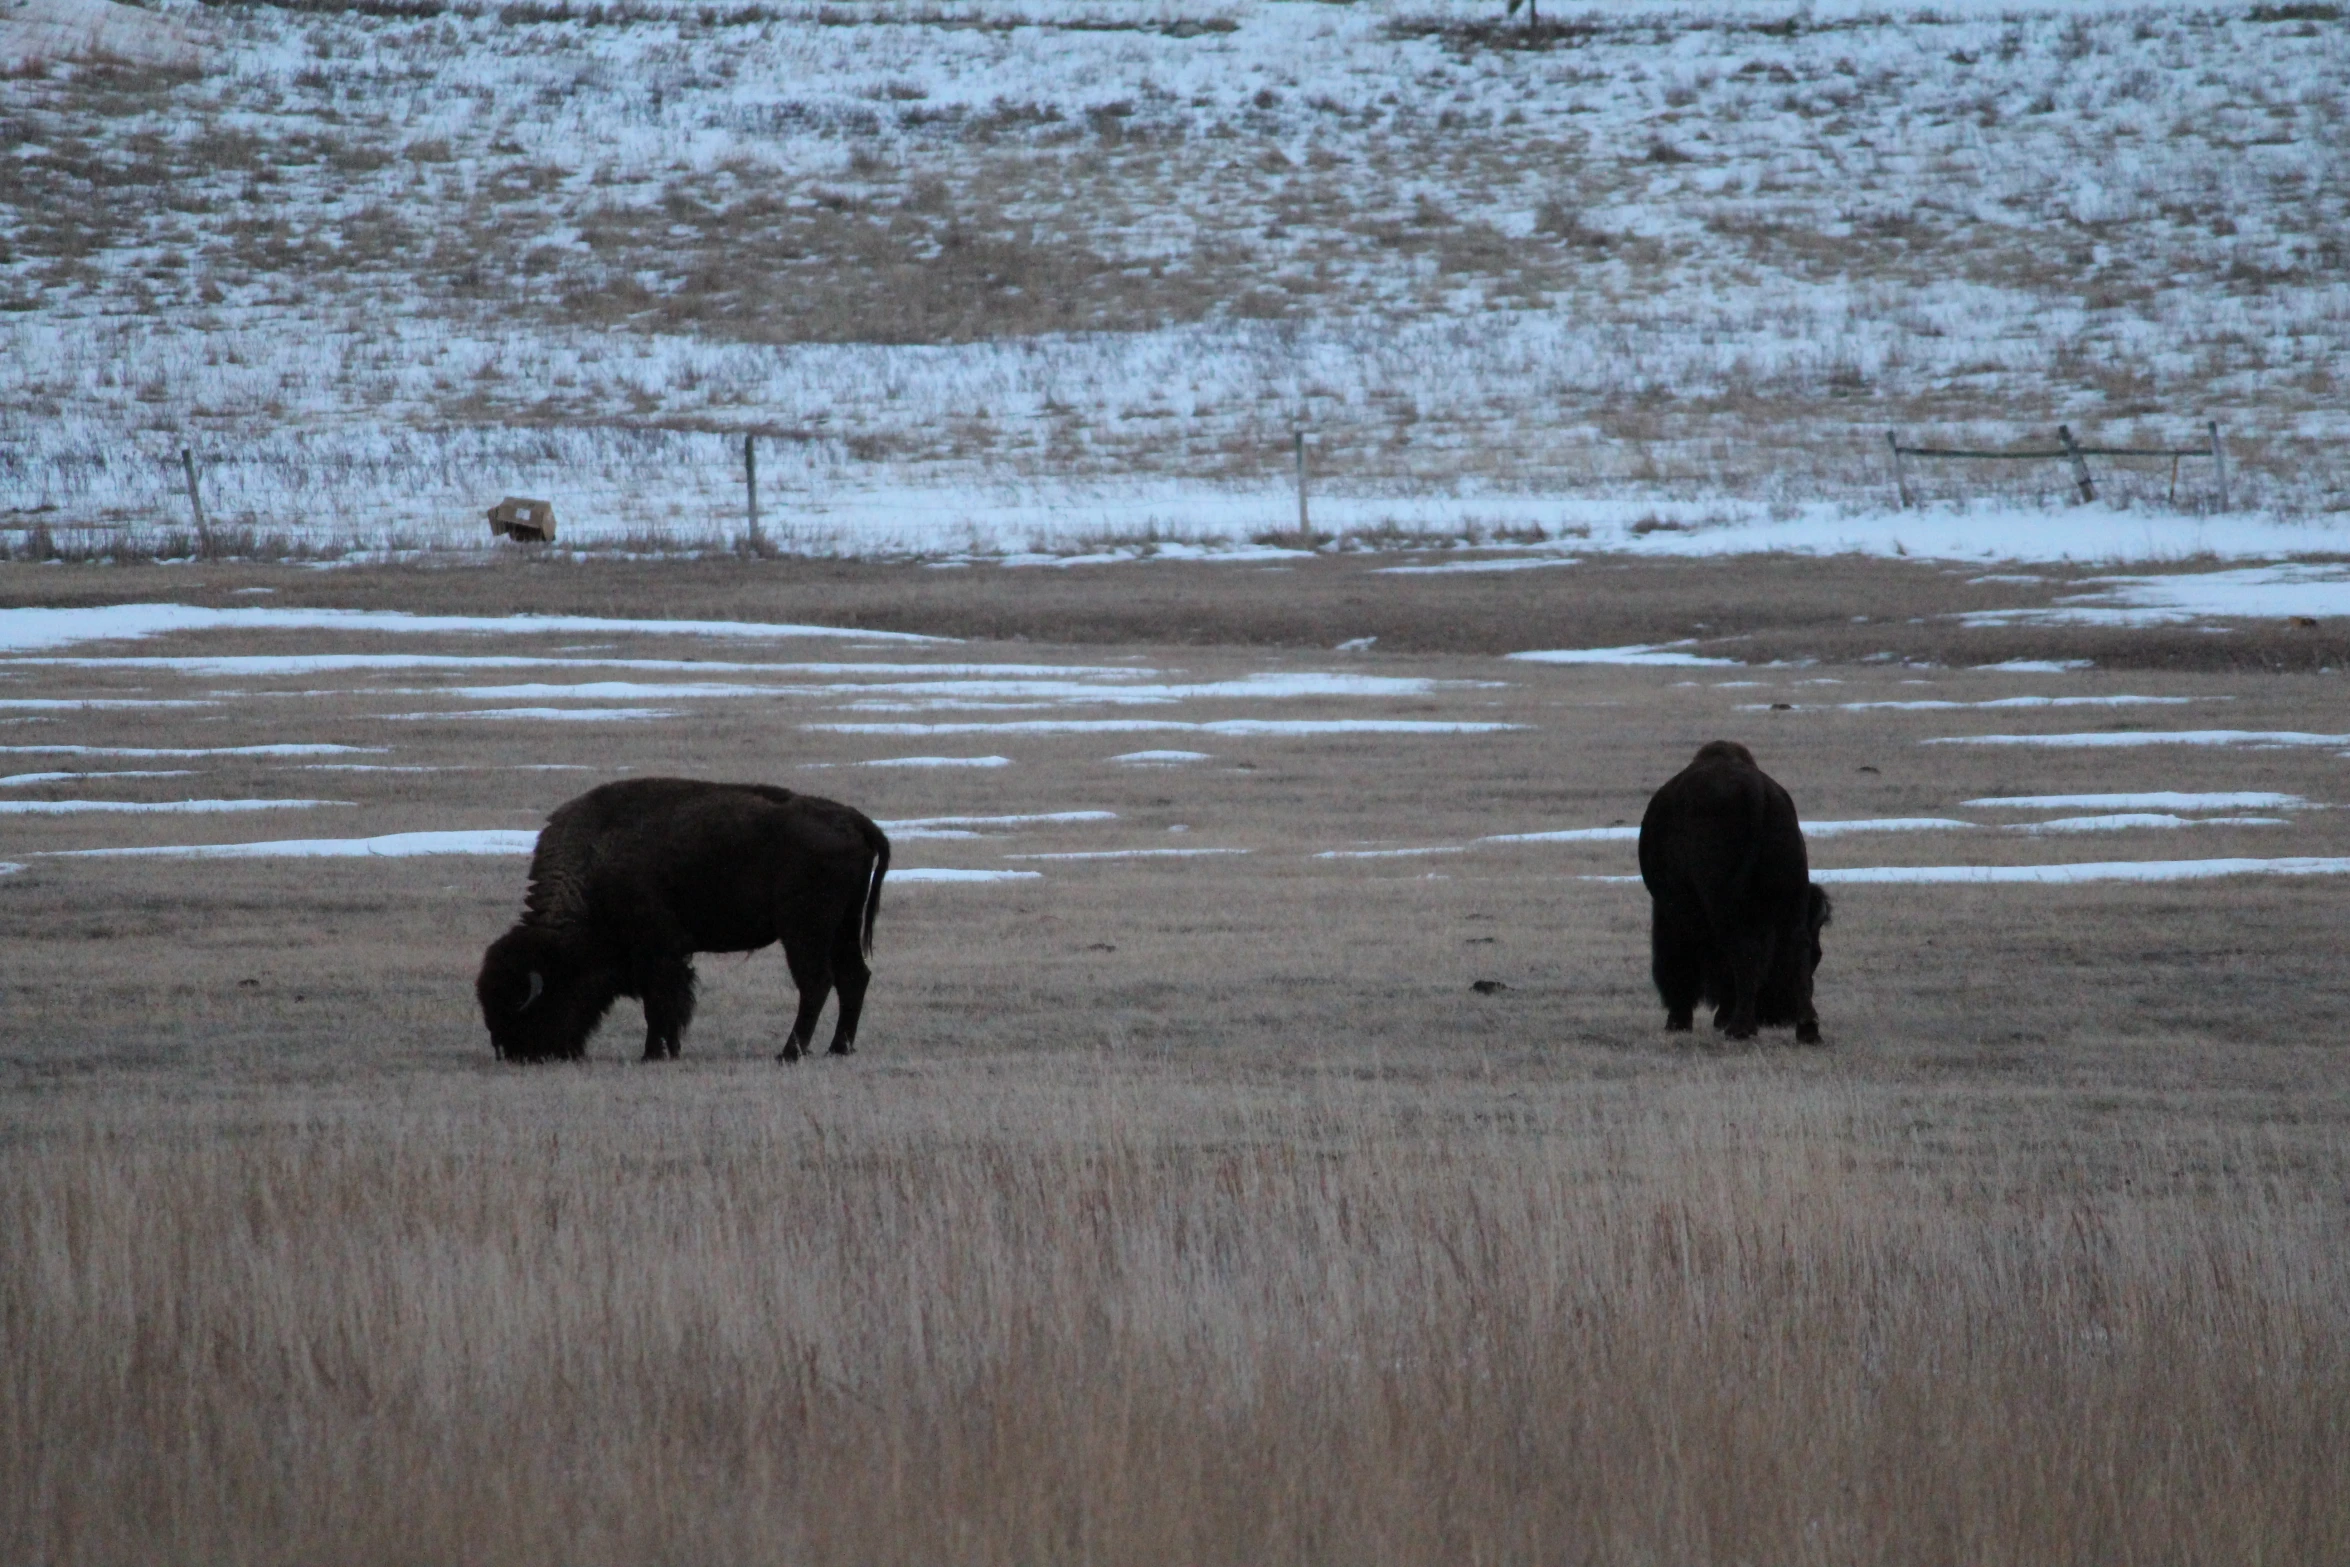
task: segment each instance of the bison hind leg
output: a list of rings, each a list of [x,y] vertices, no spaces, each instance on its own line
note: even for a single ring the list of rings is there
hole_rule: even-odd
[[[818,1018],[832,990],[834,978],[826,934],[787,928],[782,939],[787,964],[798,992],[798,1004],[791,1030],[779,1059],[790,1063],[809,1053]]]
[[[1690,917],[1689,913],[1660,898],[1652,908],[1652,976],[1667,1011],[1666,1029],[1674,1032],[1689,1031],[1693,1025],[1694,1010],[1705,990],[1706,938],[1702,922]]]
[[[1724,944],[1724,974],[1730,990],[1716,1016],[1716,1024],[1730,1040],[1754,1039],[1758,1031],[1758,1005],[1773,961],[1774,944],[1772,933],[1744,931],[1733,934]]]
[[[871,971],[863,952],[859,906],[851,905],[836,933],[831,950],[831,972],[840,997],[834,1032],[828,1048],[829,1055],[854,1054],[856,1034]]]

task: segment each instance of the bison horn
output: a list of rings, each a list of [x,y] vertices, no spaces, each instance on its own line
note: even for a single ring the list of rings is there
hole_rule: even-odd
[[[527,1010],[543,993],[545,986],[543,976],[537,971],[530,971],[529,976],[529,993],[516,1011]]]

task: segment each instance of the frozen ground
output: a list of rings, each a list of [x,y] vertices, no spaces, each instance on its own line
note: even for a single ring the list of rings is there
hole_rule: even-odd
[[[769,536],[802,550],[1058,554],[1144,540],[1165,554],[1295,529],[1290,431],[1308,428],[1315,529],[1380,542],[1428,534],[1639,550],[1862,549],[1980,558],[2120,560],[2338,552],[2350,493],[2340,375],[2350,343],[2350,32],[2329,7],[1944,4],[1929,12],[1754,0],[1547,11],[1539,33],[1496,27],[1495,5],[1383,0],[1342,7],[1231,0],[963,5],[448,5],[299,9],[158,3],[143,23],[183,64],[100,64],[34,38],[10,0],[0,54],[52,57],[0,83],[0,529],[14,551],[190,548],[178,453],[192,450],[223,550],[488,545],[481,509],[510,491],[554,499],[568,547],[717,548],[741,535],[740,436],[758,431]],[[2231,516],[2205,460],[2098,463],[2098,502],[2068,509],[2062,465],[1911,462],[1923,511],[1894,510],[1884,432],[1951,445],[2045,445],[2061,420],[2094,444],[2192,446],[2215,419],[2229,443]]]
[[[2288,563],[2222,571],[2102,579],[2087,593],[2066,596],[2052,607],[2035,610],[1982,612],[1964,617],[1971,625],[2040,625],[2144,626],[2180,624],[2219,618],[2321,619],[2350,613],[2350,570],[2338,565]]]
[[[442,773],[684,771],[711,735],[747,734],[758,756],[792,755],[802,767],[980,768],[936,798],[1027,802],[883,815],[902,852],[892,879],[979,883],[1057,875],[1100,862],[1208,862],[1242,856],[1335,866],[1472,855],[1557,860],[1559,875],[1624,876],[1637,833],[1638,793],[1614,796],[1621,818],[1592,820],[1592,805],[1480,805],[1481,830],[1443,840],[1400,817],[1317,812],[1311,828],[1249,841],[1244,797],[1326,766],[1353,780],[1501,744],[1540,746],[1562,722],[1606,724],[1621,681],[1645,682],[1643,705],[1698,733],[1733,724],[1797,725],[1755,740],[1799,780],[1821,771],[1804,730],[1826,724],[1876,754],[1941,746],[2002,747],[2043,759],[1920,765],[1909,795],[1933,811],[1811,812],[1806,826],[1822,881],[2022,884],[2341,873],[2350,860],[2310,853],[2257,858],[2223,851],[2246,830],[2326,847],[2335,817],[2306,780],[2331,777],[2350,736],[2279,728],[1937,733],[1919,726],[2012,721],[2017,703],[1961,696],[1806,705],[1745,701],[1757,687],[1791,692],[1830,677],[1758,666],[1743,678],[1690,681],[1613,662],[1467,658],[1384,673],[1224,661],[1205,675],[1160,661],[1062,662],[939,638],[855,642],[790,622],[247,612],[195,617],[173,605],[129,605],[83,610],[0,610],[0,685],[33,690],[0,755],[183,759],[188,766],[56,769],[0,776],[13,833],[48,818],[47,838],[10,844],[15,867],[59,856],[344,857],[527,854],[535,834],[514,826],[507,784],[433,784]],[[1182,820],[1097,803],[1002,786],[987,774],[1035,763],[1064,778],[1075,757],[1091,778],[1167,769],[1195,804]],[[347,837],[159,842],[140,820],[329,807],[357,813]],[[2024,838],[2096,834],[2103,843],[2193,831],[2219,849],[2209,859],[2013,864]],[[617,760],[614,740],[518,762],[513,745],[451,719],[558,720],[562,729],[655,732],[650,762]],[[2271,718],[2278,688],[2267,675],[2232,690],[2040,693],[2023,712],[2075,703],[2231,702]],[[275,742],[194,746],[105,744],[98,731],[127,723],[268,728]],[[1979,688],[2016,672],[1851,668],[1834,682]],[[967,757],[860,754],[877,743],[931,733],[982,736],[999,751]],[[2061,751],[2088,747],[2120,753],[2098,776],[2124,788],[2052,792],[2011,785],[2076,775]],[[1115,749],[1095,742],[1158,731],[1220,736],[1234,753]],[[324,800],[275,792],[269,780],[328,767],[364,798]],[[1936,864],[1854,866],[1845,840],[1919,842]],[[841,716],[875,708],[1015,709],[1023,716],[875,721]],[[722,671],[705,682],[617,683],[599,677],[614,669]],[[472,818],[416,824],[416,799],[473,799]],[[616,694],[691,698],[690,723],[675,709],[607,706]],[[523,667],[544,678],[508,687],[463,685],[483,669]],[[159,715],[134,719],[109,692],[128,683],[172,694],[138,698]],[[1985,767],[2008,788],[1971,795],[1941,776]],[[556,800],[589,778],[524,782],[519,798]],[[350,745],[388,719],[412,724],[416,738]],[[354,649],[352,639],[428,637],[414,652]],[[546,635],[586,629],[607,640],[550,651]],[[2102,680],[2095,670],[2034,675],[2055,685]],[[2297,780],[2294,791],[2207,785]],[[237,652],[238,642],[265,634],[276,652]],[[217,776],[235,776],[253,792],[220,792]],[[2173,788],[2185,765],[2206,788]],[[1252,716],[1269,705],[1300,716]]]

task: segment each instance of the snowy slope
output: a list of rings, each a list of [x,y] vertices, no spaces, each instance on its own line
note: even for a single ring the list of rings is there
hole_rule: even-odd
[[[1319,528],[1572,533],[1654,550],[1770,546],[2130,557],[2339,548],[2350,314],[2350,27],[2321,7],[1948,6],[1908,15],[1854,3],[1553,10],[1532,48],[1485,4],[1105,4],[474,7],[404,2],[338,13],[161,5],[153,25],[203,31],[207,65],[140,69],[65,63],[0,86],[0,527],[185,526],[178,451],[195,451],[213,520],[327,542],[486,544],[479,510],[509,491],[554,498],[568,538],[694,544],[740,531],[739,433],[761,431],[766,522],[786,543],[819,550],[1067,548],[1090,537],[1243,538],[1294,525],[1289,432],[1309,427]],[[2067,511],[2061,465],[1912,463],[1929,514],[1894,515],[1884,433],[1963,444],[2045,443],[2058,420],[2108,444],[2190,444],[2213,419],[2228,433],[2238,519],[2213,528],[2209,463],[2102,464],[2100,503]]]

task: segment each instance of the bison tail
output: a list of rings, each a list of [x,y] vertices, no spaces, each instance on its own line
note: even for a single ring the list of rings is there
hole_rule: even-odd
[[[886,835],[868,820],[862,824],[867,843],[873,857],[870,863],[869,880],[864,902],[862,933],[862,952],[869,959],[873,950],[874,929],[879,910],[883,883],[890,863],[890,845]]]

